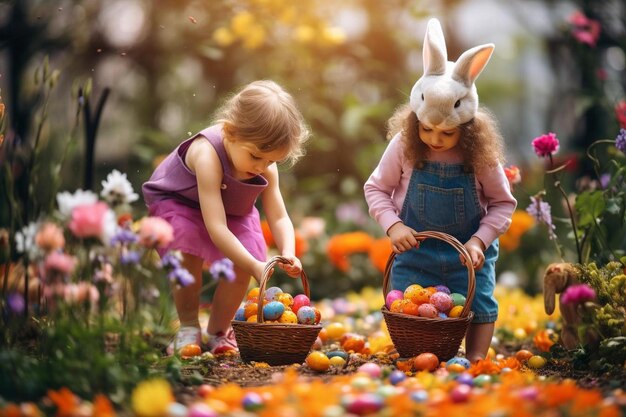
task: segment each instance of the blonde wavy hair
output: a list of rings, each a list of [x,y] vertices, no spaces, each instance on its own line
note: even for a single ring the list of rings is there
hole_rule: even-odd
[[[260,80],[249,83],[236,93],[231,96],[217,111],[213,121],[214,124],[221,123],[225,135],[254,144],[261,152],[269,152],[279,149],[289,149],[287,161],[292,166],[305,152],[304,145],[310,136],[310,132],[292,96],[274,81],[266,80]]]
[[[459,126],[461,133],[458,145],[462,151],[465,170],[471,172],[478,172],[486,168],[490,168],[505,161],[503,146],[504,141],[495,118],[491,112],[484,108],[479,108],[474,118],[468,122]],[[393,138],[398,132],[402,132],[402,138],[405,154],[414,164],[417,169],[422,167],[424,161],[428,158],[429,150],[427,146],[419,137],[419,120],[407,103],[397,109],[388,122],[387,140]]]

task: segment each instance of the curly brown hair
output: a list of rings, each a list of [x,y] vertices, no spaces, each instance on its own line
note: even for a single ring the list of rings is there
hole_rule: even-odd
[[[472,120],[459,126],[462,131],[458,145],[462,151],[465,169],[471,172],[477,172],[504,162],[503,138],[498,127],[497,121],[490,111],[481,107]],[[407,103],[397,109],[388,122],[387,140],[393,138],[398,132],[402,132],[405,155],[414,162],[416,168],[420,168],[428,157],[429,151],[428,147],[419,137],[419,121],[416,115]]]

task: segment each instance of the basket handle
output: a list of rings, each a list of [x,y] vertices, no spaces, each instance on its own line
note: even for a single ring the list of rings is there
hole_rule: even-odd
[[[475,291],[475,273],[470,256],[463,244],[454,237],[446,233],[434,231],[422,231],[413,235],[419,240],[422,240],[428,238],[433,238],[441,240],[453,246],[465,259],[465,265],[468,271],[468,288],[466,298],[466,302],[460,314],[460,317],[466,318],[470,311]],[[391,252],[385,267],[383,279],[383,292],[385,300],[387,295],[393,262],[396,256],[395,252]]]
[[[263,305],[264,295],[267,283],[276,264],[281,263],[291,263],[291,261],[284,257],[280,256],[273,256],[266,264],[262,276],[259,289],[259,293],[257,303],[257,323],[264,323],[263,314]],[[305,296],[310,297],[310,291],[307,276],[303,268],[300,276]]]

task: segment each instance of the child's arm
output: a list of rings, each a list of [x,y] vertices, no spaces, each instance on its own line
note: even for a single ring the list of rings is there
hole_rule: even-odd
[[[302,268],[301,262],[295,255],[295,235],[294,228],[285,206],[279,187],[279,177],[277,165],[275,163],[268,166],[264,174],[268,182],[268,186],[263,192],[261,196],[264,211],[274,239],[279,250],[282,256],[293,262],[292,264],[279,264],[290,276],[297,277],[301,274]]]
[[[220,160],[214,148],[208,141],[201,139],[193,142],[187,151],[186,162],[188,166],[196,175],[198,185],[199,201],[205,226],[211,239],[220,251],[238,267],[254,276],[257,281],[261,279],[265,265],[265,263],[255,259],[228,228],[225,212],[221,195],[221,186],[223,174]]]

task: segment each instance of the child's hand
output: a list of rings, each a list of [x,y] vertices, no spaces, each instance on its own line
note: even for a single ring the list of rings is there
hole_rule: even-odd
[[[401,222],[397,222],[388,229],[387,234],[389,235],[394,253],[399,254],[417,246],[420,239],[415,238],[416,231]]]
[[[464,245],[468,252],[472,261],[472,265],[475,270],[480,270],[484,264],[485,258],[484,252],[485,248],[484,244],[477,236],[472,236]],[[465,265],[465,259],[461,254],[461,262]]]
[[[297,257],[293,256],[282,256],[291,262],[289,263],[279,263],[278,265],[284,270],[285,270],[288,275],[294,278],[300,277],[302,270],[302,266],[301,262]]]

